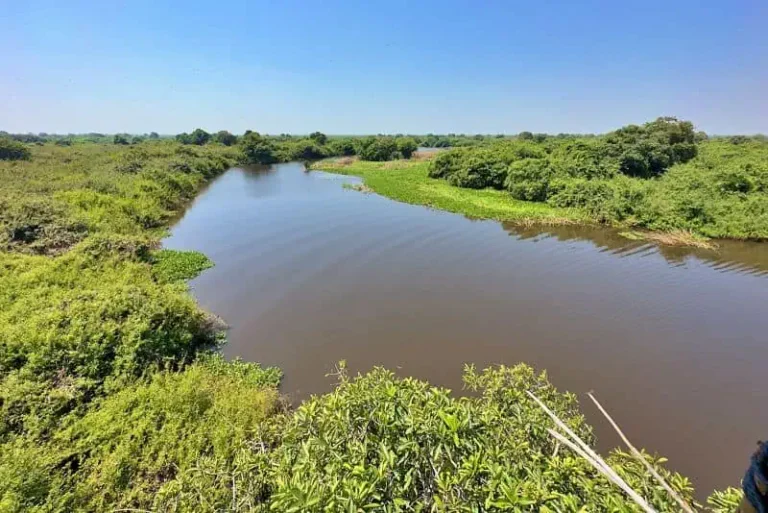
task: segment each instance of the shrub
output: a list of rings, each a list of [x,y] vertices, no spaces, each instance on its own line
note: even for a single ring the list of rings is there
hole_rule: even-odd
[[[545,201],[548,195],[549,187],[549,183],[553,177],[553,170],[548,159],[538,158],[530,158],[517,161],[510,164],[504,184],[504,187],[509,190],[512,196],[517,199],[532,201]]]
[[[320,145],[325,145],[327,141],[327,137],[325,134],[315,131],[317,132],[310,133],[309,138],[317,144]]]
[[[369,137],[357,141],[359,142],[356,151],[357,155],[363,160],[374,161],[383,161],[392,160],[394,153],[398,151],[396,143],[393,138],[385,137]]]
[[[585,440],[594,440],[572,394],[559,394],[542,375],[535,375],[531,368],[521,365],[512,368],[498,367],[479,373],[468,367],[464,380],[477,397],[454,399],[448,391],[414,379],[396,379],[392,373],[380,369],[351,381],[343,375],[336,391],[307,401],[289,419],[280,448],[275,453],[276,467],[270,509],[280,511],[471,511],[522,510],[531,511],[618,510],[629,507],[621,491],[596,473],[591,466],[565,449],[555,450],[556,443],[546,430],[553,424],[525,393],[531,389]],[[626,455],[616,452],[610,459],[622,475],[660,510],[674,509],[672,503],[639,464]],[[670,481],[686,496],[690,496],[690,485],[677,475]]]
[[[258,132],[249,132],[242,137],[240,143],[246,162],[253,164],[270,164],[277,161],[276,148],[274,144],[269,140],[263,137]]]
[[[396,139],[396,144],[398,152],[399,151],[403,158],[410,159],[412,155],[418,148],[418,146],[414,139],[409,137],[401,137]]]
[[[696,136],[692,123],[685,121],[681,121],[671,117],[666,117],[644,124],[643,126],[629,125],[609,134],[606,138],[608,150],[612,156],[618,159],[621,172],[628,175],[646,178],[661,175],[673,164],[687,162],[697,155]]]
[[[223,130],[218,132],[212,137],[213,141],[214,141],[226,146],[231,146],[237,143],[237,137],[231,133],[225,130]]]
[[[331,155],[342,156],[352,156],[356,154],[355,140],[346,138],[344,139],[335,139],[330,141],[327,146]]]
[[[268,495],[269,450],[278,434],[275,414],[279,406],[276,388],[280,378],[279,370],[241,362],[225,362],[219,355],[202,359],[179,373],[165,372],[154,375],[150,382],[129,387],[109,397],[95,409],[56,434],[51,441],[40,448],[19,442],[0,448],[0,478],[0,494],[5,504],[16,504],[19,510],[45,505],[58,511],[110,511],[121,508],[136,508],[162,511],[239,510],[254,510]]]

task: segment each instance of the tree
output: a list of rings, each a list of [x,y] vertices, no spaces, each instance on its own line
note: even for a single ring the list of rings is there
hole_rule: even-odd
[[[391,160],[397,151],[397,146],[395,140],[389,137],[368,137],[358,141],[357,154],[362,160],[375,161],[382,161]]]
[[[148,137],[148,138],[152,140],[156,140],[159,139],[159,134],[156,132],[151,132]]]
[[[256,132],[247,132],[241,139],[241,144],[243,152],[248,163],[255,164],[270,164],[277,161],[275,151],[276,149],[273,143]]]
[[[115,134],[113,138],[113,143],[119,145],[126,145],[130,144],[129,140],[128,140],[127,136],[126,136],[122,134]]]
[[[523,131],[518,134],[518,138],[522,140],[530,140],[534,139],[533,133],[529,131]]]
[[[0,137],[0,160],[27,160],[32,156],[29,150],[23,143],[15,141],[7,137]]]
[[[197,128],[190,134],[191,144],[199,145],[201,146],[209,142],[211,138],[210,134],[203,130],[199,128]]]
[[[327,136],[324,134],[318,131],[317,131],[310,134],[309,137],[311,139],[316,143],[320,145],[325,145],[327,141]]]
[[[397,150],[402,154],[405,159],[410,159],[412,155],[418,148],[416,141],[410,137],[399,137],[396,141]]]
[[[192,144],[190,134],[189,134],[185,132],[185,133],[178,134],[175,138],[176,140],[182,144]]]
[[[661,175],[671,166],[677,163],[685,163],[697,155],[696,134],[692,123],[672,117],[661,117],[653,121],[640,126],[636,125],[628,125],[607,135],[606,139],[609,155],[618,159],[621,172],[627,175],[645,178]]]
[[[225,146],[231,146],[237,143],[237,137],[229,132],[225,130],[221,130],[213,136],[213,140]]]

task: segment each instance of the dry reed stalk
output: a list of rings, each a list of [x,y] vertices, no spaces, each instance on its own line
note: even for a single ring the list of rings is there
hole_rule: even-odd
[[[591,392],[587,394],[608,421],[630,450],[634,457],[642,463],[661,486],[671,495],[686,513],[695,513],[695,510],[672,489],[663,478],[655,469],[631,443],[617,424],[597,400]]]
[[[555,414],[535,395],[531,391],[525,392],[532,398],[555,423],[558,427],[571,437],[571,439],[577,443],[580,449],[577,453],[582,457],[586,457],[587,461],[623,490],[636,503],[649,513],[656,513],[654,509],[635,491],[591,448]],[[567,444],[565,437],[560,438],[556,436],[556,438],[572,448],[576,445]],[[549,430],[551,434],[554,431]]]

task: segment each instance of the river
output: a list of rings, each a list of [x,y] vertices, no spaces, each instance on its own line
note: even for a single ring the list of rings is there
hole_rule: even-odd
[[[768,244],[723,243],[718,251],[665,248],[627,240],[608,229],[571,227],[522,230],[493,221],[478,221],[343,188],[360,180],[321,172],[305,172],[302,164],[290,163],[259,169],[231,169],[202,192],[174,227],[165,247],[203,251],[216,265],[191,282],[201,306],[221,316],[230,327],[225,355],[278,366],[286,373],[281,390],[295,400],[332,389],[332,378],[325,377],[342,358],[354,373],[379,365],[461,392],[461,372],[465,362],[483,366],[524,362],[547,372],[556,387],[577,393],[603,452],[621,443],[584,394],[592,390],[636,445],[669,458],[669,467],[693,479],[699,498],[727,485],[738,486],[757,440],[768,436],[768,309]]]

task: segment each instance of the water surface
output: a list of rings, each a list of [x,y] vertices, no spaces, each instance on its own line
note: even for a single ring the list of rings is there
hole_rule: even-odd
[[[204,251],[217,265],[191,283],[201,306],[221,316],[231,327],[225,354],[280,367],[286,372],[282,390],[297,400],[332,388],[326,374],[343,358],[354,372],[381,365],[461,392],[462,364],[486,365],[525,362],[548,372],[556,387],[578,393],[603,451],[620,443],[583,394],[592,389],[636,445],[668,457],[670,466],[693,479],[700,496],[729,485],[738,486],[756,441],[768,435],[768,391],[765,367],[768,362],[768,244],[724,243],[717,252],[655,246],[629,241],[610,230],[572,227],[522,230],[491,221],[478,221],[343,188],[358,179],[319,172],[306,173],[301,164],[284,164],[262,169],[232,169],[218,179],[197,198],[166,240],[166,247]]]

